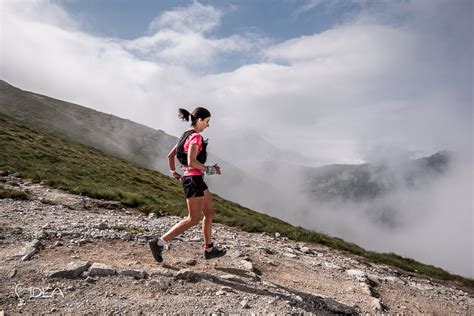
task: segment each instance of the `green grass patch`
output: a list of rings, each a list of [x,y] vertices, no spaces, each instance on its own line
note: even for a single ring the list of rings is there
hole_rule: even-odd
[[[57,203],[51,200],[45,198],[41,198],[40,201],[42,204],[51,205],[57,205]]]
[[[112,229],[116,231],[123,231],[128,232],[134,234],[143,233],[147,233],[148,231],[149,230],[145,228],[133,227],[129,227],[117,225],[114,225],[113,227],[112,225]]]
[[[133,163],[104,153],[98,150],[63,137],[33,128],[12,118],[2,116],[0,122],[0,170],[7,174],[18,172],[25,178],[76,194],[83,195],[99,199],[117,201],[126,206],[138,208],[146,213],[152,212],[172,215],[183,216],[187,214],[186,205],[180,184],[175,180],[156,171],[150,170]],[[469,286],[474,286],[474,280],[451,274],[439,268],[421,263],[409,258],[404,258],[395,254],[370,252],[353,243],[300,227],[296,227],[276,218],[254,211],[213,194],[213,200],[217,213],[214,221],[249,232],[264,232],[270,234],[278,232],[282,235],[296,241],[314,242],[362,256],[368,261],[387,264],[410,272],[414,272],[438,279],[457,281]],[[117,230],[137,231],[136,228],[116,227]],[[26,193],[13,193],[25,197]]]
[[[4,188],[0,188],[0,199],[5,199],[7,198],[21,200],[27,200],[28,198],[28,193],[23,191],[15,190]]]

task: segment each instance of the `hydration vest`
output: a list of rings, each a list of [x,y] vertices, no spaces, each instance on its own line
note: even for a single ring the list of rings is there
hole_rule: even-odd
[[[183,133],[183,134],[178,142],[176,152],[177,150],[177,158],[180,163],[184,166],[188,166],[187,158],[187,154],[184,150],[184,145],[186,141],[189,136],[195,133],[198,133],[194,130],[192,129]],[[202,143],[202,148],[201,152],[199,152],[196,158],[199,162],[203,164],[206,162],[207,156],[206,148],[208,143],[203,140]]]

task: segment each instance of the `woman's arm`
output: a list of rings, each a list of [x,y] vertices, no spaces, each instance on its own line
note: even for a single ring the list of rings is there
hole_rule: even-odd
[[[188,166],[201,170],[205,172],[207,171],[207,166],[201,163],[197,160],[198,148],[198,144],[192,144],[189,146],[187,159],[188,163]],[[220,167],[216,164],[215,163],[214,167],[216,170],[217,174],[221,174],[220,169]]]
[[[168,164],[173,177],[179,180],[181,177],[181,175],[176,172],[175,162],[175,158],[177,149],[177,145],[175,145],[168,155]]]
[[[198,161],[197,160],[198,148],[198,144],[190,144],[188,151],[187,161],[188,163],[189,168],[190,167],[204,171],[207,171],[207,166],[206,166]]]

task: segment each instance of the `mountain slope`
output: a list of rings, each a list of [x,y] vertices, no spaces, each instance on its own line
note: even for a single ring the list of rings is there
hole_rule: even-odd
[[[35,93],[24,91],[10,85],[4,81],[0,81],[0,113],[14,117],[39,127],[61,133],[66,136],[85,144],[98,148],[106,152],[151,168],[156,168],[160,170],[166,170],[166,155],[176,142],[176,138],[165,133],[128,120],[80,106],[72,103],[66,102]]]
[[[401,188],[414,188],[419,186],[428,185],[436,180],[436,176],[441,176],[449,167],[453,154],[447,151],[440,151],[430,156],[413,160],[401,161],[394,163],[370,163],[358,165],[329,165],[316,168],[306,168],[302,174],[306,174],[303,187],[307,189],[305,193],[320,201],[339,200],[357,202],[374,199],[395,191]]]
[[[53,135],[44,131],[27,126],[21,122],[9,117],[0,117],[0,169],[3,174],[18,172],[24,177],[37,182],[41,181],[53,187],[92,197],[120,201],[123,205],[138,207],[145,212],[158,212],[175,215],[186,215],[186,208],[179,183],[169,177],[121,159],[107,155],[95,149],[70,140]],[[245,231],[254,232],[278,233],[293,240],[319,243],[337,249],[341,249],[364,257],[370,261],[390,264],[408,271],[416,272],[438,278],[450,280],[456,280],[472,285],[474,281],[450,274],[441,269],[392,254],[369,252],[351,243],[299,227],[295,227],[278,219],[248,209],[214,195],[214,203],[217,210],[216,222],[240,228]]]
[[[0,113],[16,118],[33,126],[58,133],[84,144],[133,162],[145,167],[168,174],[167,155],[170,150],[177,142],[178,138],[137,123],[78,105],[19,89],[0,79]],[[213,187],[215,192],[227,198],[253,208],[266,211],[276,202],[262,199],[262,196],[271,196],[275,201],[282,197],[281,192],[272,186],[241,170],[230,163],[221,159],[213,153],[211,148],[208,160],[213,163],[218,163],[226,176],[220,177],[218,181],[212,178],[208,179],[209,184]],[[286,213],[280,210],[281,215]]]
[[[154,261],[147,244],[147,239],[161,234],[180,220],[173,216],[150,217],[133,208],[124,207],[115,202],[108,202],[72,194],[9,175],[0,178],[0,190],[27,192],[27,199],[15,200],[0,197],[1,218],[0,241],[2,252],[0,259],[0,313],[11,314],[51,313],[72,314],[157,314],[187,314],[191,313],[210,314],[308,314],[325,315],[390,313],[395,314],[472,314],[474,310],[474,288],[463,287],[449,282],[440,282],[379,264],[367,263],[363,258],[316,244],[297,242],[272,235],[257,233],[248,233],[220,224],[213,224],[214,236],[221,246],[228,248],[227,255],[211,261],[202,259],[201,241],[199,227],[189,230],[171,242],[171,248],[164,253],[164,264],[159,264]],[[30,295],[31,288],[35,288],[35,295]]]

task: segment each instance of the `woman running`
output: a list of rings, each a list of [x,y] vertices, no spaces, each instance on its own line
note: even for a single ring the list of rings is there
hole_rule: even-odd
[[[212,203],[212,198],[207,186],[203,180],[204,172],[208,175],[221,174],[220,167],[216,164],[212,166],[208,166],[204,164],[207,157],[206,149],[208,141],[204,141],[200,133],[208,127],[211,115],[207,109],[198,106],[192,113],[182,108],[179,109],[179,116],[181,120],[187,121],[191,120],[191,128],[184,133],[168,155],[168,164],[173,177],[182,182],[188,210],[188,216],[184,219],[175,225],[165,234],[158,239],[154,239],[148,242],[154,259],[159,262],[163,261],[162,253],[164,249],[167,249],[167,244],[170,240],[186,231],[188,229],[198,224],[202,212],[204,216],[202,223],[202,232],[204,240],[204,259],[209,259],[219,257],[225,254],[226,250],[218,247],[213,244],[211,236],[212,228],[212,221],[215,214],[215,210]],[[179,160],[184,170],[183,177],[176,171],[175,164],[175,156]]]

